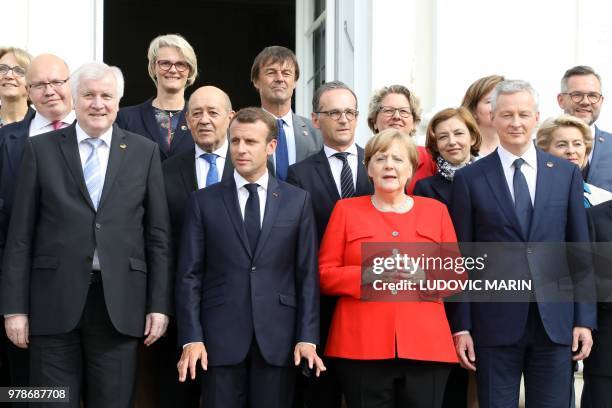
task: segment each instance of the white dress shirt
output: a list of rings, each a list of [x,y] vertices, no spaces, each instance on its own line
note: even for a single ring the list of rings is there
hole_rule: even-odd
[[[282,119],[284,123],[283,124],[283,128],[285,132],[287,142],[288,156],[289,165],[295,164],[296,160],[296,145],[295,134],[293,126],[293,113],[290,109],[287,114],[280,118],[276,116],[270,112],[266,111],[272,115],[275,120]],[[274,157],[274,164],[276,167],[276,152],[273,157]]]
[[[525,177],[529,191],[532,205],[534,205],[535,200],[537,173],[537,155],[535,145],[530,142],[528,150],[520,157],[526,162],[521,166],[521,171]],[[513,179],[515,170],[514,161],[519,158],[504,148],[503,146],[499,145],[497,151],[500,158],[506,180],[511,196],[514,202],[514,194]]]
[[[340,152],[324,144],[324,151],[328,160],[333,178],[340,197],[342,197],[341,184],[341,172],[343,164],[343,161],[333,155]],[[358,163],[357,147],[354,142],[349,148],[344,151],[348,153],[347,160],[349,167],[350,167],[353,179],[353,186],[356,190],[356,186]]]
[[[49,132],[55,130],[53,127],[52,122],[40,114],[41,113],[36,112],[35,115],[30,124],[29,133],[30,137]],[[72,124],[76,118],[75,114],[73,110],[71,110],[66,117],[61,120],[63,128]]]
[[[112,127],[98,138],[103,141],[101,142],[97,149],[97,154],[100,166],[101,185],[104,186],[105,176],[108,164],[109,155],[112,138]],[[85,164],[92,148],[85,140],[90,138],[77,122],[76,129],[77,141],[82,168],[84,169]],[[94,251],[92,265],[92,270],[101,271],[97,249],[97,248]]]
[[[234,170],[234,178],[237,189],[237,194],[242,217],[244,221],[246,203],[249,197],[249,193],[245,186],[245,185],[250,183],[239,174],[237,170]],[[269,176],[267,169],[266,171],[255,183],[259,184],[257,189],[259,198],[260,208],[260,228],[262,225],[264,216]]]
[[[196,143],[195,148],[195,163],[197,184],[199,189],[206,187],[206,180],[210,164],[204,158],[200,158],[203,154],[208,153],[201,148]],[[224,138],[224,142],[219,148],[212,152],[217,156],[216,163],[219,179],[220,182],[221,180],[225,164],[228,146],[228,142],[226,138]]]

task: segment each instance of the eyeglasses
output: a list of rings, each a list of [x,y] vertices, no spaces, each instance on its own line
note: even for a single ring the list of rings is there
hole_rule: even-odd
[[[55,80],[48,82],[37,82],[29,84],[30,87],[38,91],[40,91],[44,90],[49,86],[54,89],[56,89],[61,87],[70,79],[66,79],[62,80]]]
[[[587,93],[579,92],[575,91],[577,92],[566,93],[562,93],[562,95],[569,95],[571,99],[574,103],[581,103],[585,96],[586,96],[589,102],[592,104],[598,103],[601,99],[602,98],[602,94],[595,92],[591,92]]]
[[[343,114],[344,114],[347,120],[350,121],[354,120],[358,115],[359,111],[352,109],[347,109],[343,111],[339,110],[332,110],[315,112],[315,113],[320,114],[324,114],[330,117],[333,121],[338,121],[342,115]]]
[[[173,63],[173,62],[166,60],[158,60],[157,63],[161,70],[168,71],[174,66],[177,71],[181,73],[186,71],[190,69],[190,67],[188,63],[184,61],[178,61]]]
[[[396,112],[399,112],[400,117],[405,118],[407,118],[413,116],[413,114],[410,108],[403,107],[401,108],[397,108],[385,106],[382,106],[379,110],[380,113],[387,117],[394,117]]]
[[[24,77],[26,73],[26,70],[22,67],[18,65],[11,67],[5,64],[0,64],[0,75],[7,75],[9,71],[12,71],[14,75],[20,77]]]

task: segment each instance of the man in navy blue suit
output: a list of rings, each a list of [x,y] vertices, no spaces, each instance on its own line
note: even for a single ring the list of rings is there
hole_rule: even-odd
[[[599,116],[604,98],[601,92],[601,78],[590,66],[575,66],[566,71],[561,81],[561,91],[557,97],[558,103],[565,113],[583,119],[590,127],[594,138],[593,147],[589,156],[588,164],[583,171],[585,180],[589,183],[612,192],[612,134],[599,129],[595,124]]]
[[[577,166],[536,149],[532,141],[532,133],[539,120],[536,92],[525,81],[504,81],[496,87],[492,96],[492,120],[500,138],[500,145],[496,151],[457,173],[453,183],[452,215],[458,238],[461,242],[522,242],[521,249],[510,254],[512,276],[531,279],[533,286],[530,302],[478,303],[457,303],[450,315],[458,355],[463,366],[476,371],[480,407],[518,407],[521,373],[525,376],[526,406],[545,408],[568,407],[570,399],[572,352],[574,361],[587,358],[592,344],[591,330],[596,327],[596,311],[593,302],[595,289],[592,267],[588,261],[568,259],[563,246],[564,242],[588,242],[589,238],[583,199],[582,177]],[[573,302],[547,302],[557,289],[568,291]],[[560,244],[538,245],[543,242]]]
[[[326,369],[315,351],[319,336],[319,291],[317,265],[316,230],[310,197],[307,192],[275,179],[267,170],[267,157],[274,152],[278,130],[274,118],[260,108],[245,108],[238,112],[230,124],[230,152],[235,171],[232,178],[193,193],[185,216],[177,276],[176,295],[179,344],[184,348],[178,364],[179,380],[184,381],[188,373],[195,379],[198,364],[206,371],[203,376],[203,402],[205,407],[291,407],[296,371],[292,366],[304,359],[317,375]]]

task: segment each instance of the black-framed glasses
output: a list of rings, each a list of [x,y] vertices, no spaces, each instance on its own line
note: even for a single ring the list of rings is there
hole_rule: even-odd
[[[34,89],[38,91],[41,91],[45,89],[49,86],[55,89],[62,87],[67,81],[68,83],[69,78],[62,80],[55,80],[47,82],[38,82],[30,83],[29,86]]]
[[[158,60],[157,63],[161,70],[168,71],[174,66],[177,71],[181,73],[182,73],[190,69],[190,67],[188,63],[184,61],[178,61],[174,62],[174,63],[168,60]]]
[[[330,117],[333,121],[338,121],[342,115],[343,114],[344,114],[347,120],[350,121],[354,120],[358,115],[358,111],[354,109],[349,109],[341,110],[333,109],[335,110],[321,111],[316,112],[314,113],[320,114],[324,114]]]
[[[581,103],[585,96],[586,96],[589,102],[593,104],[597,103],[601,100],[602,96],[603,95],[597,92],[590,92],[586,93],[582,92],[575,91],[577,92],[563,93],[561,94],[564,95],[569,95],[571,99],[574,103]]]
[[[387,106],[383,106],[379,108],[379,112],[383,114],[384,116],[389,117],[393,117],[397,111],[399,113],[400,117],[404,118],[408,118],[414,115],[409,107],[402,107],[398,108]]]
[[[26,69],[18,65],[12,67],[8,65],[4,64],[0,64],[0,75],[7,75],[9,71],[12,71],[15,76],[24,77],[26,73]]]

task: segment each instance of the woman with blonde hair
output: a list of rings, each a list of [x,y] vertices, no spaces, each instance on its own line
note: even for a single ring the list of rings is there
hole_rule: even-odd
[[[28,93],[25,76],[32,58],[30,54],[23,49],[11,47],[0,48],[0,127],[10,123],[21,121],[29,114],[33,115],[34,111],[28,107]]]
[[[185,89],[194,83],[198,74],[197,59],[193,48],[182,36],[175,34],[166,34],[157,37],[151,41],[148,51],[148,72],[156,88],[156,96],[138,105],[122,108],[119,112],[117,118],[117,124],[122,128],[144,136],[160,144],[160,155],[162,160],[176,154],[193,148],[194,143],[185,118],[186,108]]]

